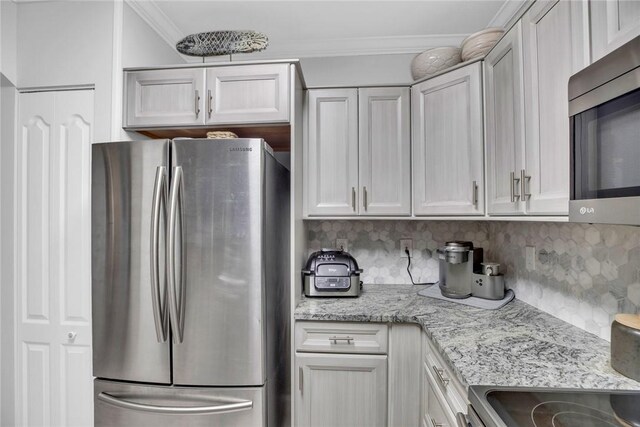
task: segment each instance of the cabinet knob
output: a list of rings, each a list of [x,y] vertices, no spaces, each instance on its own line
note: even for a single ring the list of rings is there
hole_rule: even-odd
[[[73,331],[71,331],[67,333],[67,336],[68,340],[73,341],[77,336],[77,332]]]

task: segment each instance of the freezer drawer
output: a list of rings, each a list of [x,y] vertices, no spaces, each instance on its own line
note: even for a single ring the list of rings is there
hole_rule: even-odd
[[[102,380],[94,380],[95,427],[151,426],[156,427],[259,427],[266,426],[266,400],[264,387],[240,388],[205,388],[140,385]]]

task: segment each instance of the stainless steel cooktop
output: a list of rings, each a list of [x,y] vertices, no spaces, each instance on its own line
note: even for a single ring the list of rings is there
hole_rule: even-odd
[[[630,427],[640,427],[640,391],[624,391],[568,389],[496,387],[472,386],[469,390],[469,398],[471,405],[486,427]],[[471,424],[475,427],[472,419]]]

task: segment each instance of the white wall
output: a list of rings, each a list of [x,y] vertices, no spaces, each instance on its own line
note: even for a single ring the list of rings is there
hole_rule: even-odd
[[[95,85],[95,125],[94,136],[96,141],[110,140],[112,93],[113,34],[114,6],[113,1],[49,1],[18,3],[17,72],[18,88],[53,86]]]
[[[5,426],[14,425],[14,367],[13,332],[14,328],[13,315],[13,274],[14,250],[13,246],[14,236],[14,221],[13,208],[14,193],[13,188],[14,184],[13,173],[16,90],[8,79],[1,77],[0,98],[0,200],[2,200],[0,212],[0,345],[0,425]]]
[[[410,70],[410,65],[415,54],[391,54],[387,55],[371,55],[332,57],[301,58],[300,62],[307,87],[341,86],[354,87],[373,85],[411,84],[413,81]]]
[[[0,1],[0,71],[12,84],[16,85],[16,55],[17,13],[17,4],[12,1]]]
[[[167,43],[125,2],[123,11],[122,62],[122,68],[175,64],[184,63],[183,57],[177,53],[175,49]]]

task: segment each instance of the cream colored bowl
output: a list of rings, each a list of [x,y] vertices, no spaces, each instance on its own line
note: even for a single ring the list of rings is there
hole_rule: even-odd
[[[505,30],[501,28],[488,28],[468,36],[462,43],[461,46],[461,57],[462,61],[468,61],[485,55],[496,43],[502,36]]]
[[[455,65],[461,62],[461,49],[454,47],[439,47],[435,48],[429,49],[419,54],[412,60],[411,67],[412,77],[416,80],[435,74],[445,69]]]

